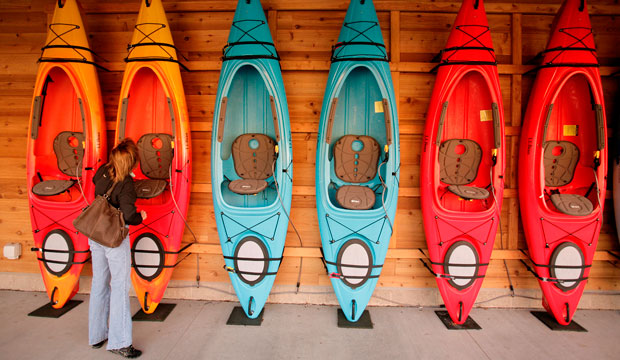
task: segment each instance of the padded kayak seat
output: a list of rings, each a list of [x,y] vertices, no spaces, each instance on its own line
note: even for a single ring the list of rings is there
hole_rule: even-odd
[[[252,133],[239,135],[233,142],[232,147],[232,154],[234,163],[235,171],[241,179],[231,181],[228,186],[229,190],[237,194],[244,195],[252,195],[257,194],[267,188],[268,184],[266,180],[273,175],[273,167],[276,160],[275,145],[275,140],[264,134]]]
[[[380,147],[378,142],[373,138],[369,136],[345,135],[338,140],[334,146],[334,164],[336,176],[340,179],[349,183],[359,184],[367,182],[375,178],[380,156]],[[359,185],[343,185],[336,191],[336,199],[341,206],[347,209],[354,210],[366,210],[372,208],[375,203],[375,194],[373,190],[365,186]]]
[[[76,182],[72,180],[45,180],[47,181],[40,182],[34,185],[32,189],[33,193],[40,196],[52,196],[60,194],[66,191],[72,187]]]
[[[84,153],[84,135],[80,132],[63,131],[58,134],[54,140],[53,149],[56,156],[58,169],[65,175],[75,178],[81,176],[82,170],[82,164]],[[32,189],[33,193],[40,196],[52,196],[57,195],[70,189],[75,184],[75,180],[46,180],[35,184]]]
[[[163,193],[167,185],[167,180],[170,176],[170,167],[174,156],[173,145],[173,136],[163,133],[149,133],[141,136],[137,143],[140,159],[140,167],[142,172],[148,179],[134,181],[134,185],[136,192],[138,198],[153,198],[158,196]]]
[[[142,180],[134,180],[134,186],[137,197],[147,199],[156,197],[163,193],[168,183],[164,180],[152,179],[144,179]]]
[[[577,163],[578,163],[580,154],[578,147],[573,143],[566,141],[548,141],[543,144],[544,153],[543,158],[545,173],[545,186],[556,187],[563,186],[568,184],[572,181]]]
[[[574,174],[580,155],[579,148],[574,144],[568,141],[548,141],[543,144],[544,153],[543,157],[545,176],[545,185],[551,187],[560,187],[568,184],[573,180]],[[593,205],[590,200],[583,196],[576,194],[561,194],[555,193],[550,196],[552,202],[558,211],[564,214],[574,216],[585,216],[591,214],[593,210]]]
[[[554,206],[561,212],[567,215],[576,216],[586,216],[592,213],[593,209],[592,203],[586,198],[580,195],[574,194],[551,194],[551,200]]]
[[[487,198],[491,195],[487,189],[473,186],[466,186],[476,179],[478,170],[482,157],[482,151],[480,145],[474,141],[469,139],[449,139],[440,144],[438,160],[440,167],[440,181],[450,185],[447,190],[463,199],[470,200],[482,200]]]

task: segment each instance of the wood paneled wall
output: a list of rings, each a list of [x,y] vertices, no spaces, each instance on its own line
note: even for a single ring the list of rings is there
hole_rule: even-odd
[[[344,0],[264,0],[263,4],[282,62],[283,75],[289,103],[294,152],[294,178],[292,220],[301,232],[302,244],[289,226],[285,255],[276,284],[296,284],[301,257],[304,257],[301,285],[328,285],[329,281],[320,259],[320,239],[315,204],[314,177],[316,141],[323,94],[327,79],[331,46],[336,42],[348,3]],[[379,287],[434,287],[436,282],[419,261],[426,247],[420,206],[419,175],[421,136],[435,76],[428,72],[434,65],[430,60],[444,46],[461,2],[436,0],[375,0],[385,42],[390,54],[392,72],[398,104],[402,158],[400,196],[394,232]],[[237,1],[170,0],[164,2],[176,46],[187,59],[185,63],[192,71],[182,73],[192,128],[194,183],[188,221],[198,237],[198,244],[189,249],[193,252],[175,270],[173,279],[195,280],[197,255],[202,281],[229,281],[223,265],[212,206],[210,176],[210,145],[212,117],[219,73],[221,50],[226,42]],[[25,253],[19,260],[0,259],[0,272],[38,273],[35,256],[27,250],[33,245],[28,210],[25,165],[28,119],[38,59],[54,4],[52,0],[0,0],[0,247],[9,242],[21,242]],[[538,288],[537,282],[518,260],[526,257],[520,250],[527,250],[519,214],[517,179],[517,160],[520,126],[534,76],[522,74],[534,67],[526,63],[545,47],[551,23],[561,0],[489,1],[485,4],[497,55],[504,103],[508,153],[501,229],[496,238],[495,249],[484,286],[492,288],[507,288],[510,278],[515,288]],[[139,7],[139,0],[81,0],[91,46],[101,57],[98,62],[112,71],[99,71],[108,130],[108,140],[112,139],[126,52]],[[617,0],[591,0],[589,6],[601,66],[609,127],[620,118],[620,79],[609,75],[620,70],[620,6]],[[603,227],[588,288],[592,290],[620,290],[620,272],[617,259],[607,251],[619,251],[611,199],[608,195]],[[185,242],[193,240],[186,231]],[[87,265],[84,275],[91,274]]]

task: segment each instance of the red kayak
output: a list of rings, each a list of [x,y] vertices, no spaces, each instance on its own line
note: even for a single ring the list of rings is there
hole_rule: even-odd
[[[87,40],[78,5],[75,0],[68,0],[64,2],[58,2],[49,28],[46,44],[43,48],[36,80],[30,122],[27,156],[27,179],[29,191],[29,207],[35,247],[40,268],[48,295],[54,308],[61,308],[78,291],[80,273],[90,254],[87,237],[76,232],[72,222],[94,197],[93,176],[107,154],[103,106],[96,68]]]
[[[495,57],[488,24],[482,1],[465,0],[459,12],[438,66],[437,78],[433,91],[424,133],[421,163],[421,200],[425,231],[430,259],[439,289],[451,318],[457,325],[465,322],[476,298],[487,270],[499,221],[503,190],[504,159],[505,155],[503,108]]]
[[[533,268],[543,292],[543,306],[562,326],[570,323],[586,284],[600,232],[605,195],[607,170],[606,127],[603,93],[592,31],[585,1],[566,0],[555,19],[550,38],[530,96],[522,131],[519,158],[519,193],[523,223]]]
[[[142,3],[135,27],[122,84],[116,131],[116,142],[128,137],[134,139],[139,147],[140,165],[135,171],[134,182],[138,198],[136,208],[147,211],[148,217],[142,224],[130,227],[131,253],[133,270],[131,276],[135,291],[144,312],[149,314],[155,311],[163,296],[177,261],[178,254],[183,250],[181,246],[191,191],[191,152],[189,118],[176,50],[161,0],[142,1]]]

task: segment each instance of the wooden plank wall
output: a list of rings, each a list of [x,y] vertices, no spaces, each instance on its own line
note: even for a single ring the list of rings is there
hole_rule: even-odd
[[[291,215],[301,234],[303,245],[289,227],[286,253],[276,284],[296,284],[301,257],[304,257],[301,285],[329,285],[320,257],[320,239],[315,205],[314,178],[316,140],[323,94],[327,79],[331,46],[336,42],[348,3],[344,0],[264,0],[263,4],[280,54],[292,125],[294,154],[294,195]],[[435,287],[435,282],[419,260],[426,246],[420,209],[419,172],[421,136],[435,76],[427,72],[435,65],[429,61],[444,45],[460,5],[458,1],[435,1],[375,0],[385,42],[391,57],[391,67],[398,103],[402,157],[401,189],[394,233],[379,286],[390,287]],[[194,173],[189,223],[199,237],[192,254],[175,269],[174,279],[195,280],[197,256],[199,256],[201,281],[229,282],[223,266],[212,206],[210,178],[210,132],[219,73],[221,50],[226,42],[236,1],[164,1],[176,45],[188,60],[186,64],[192,71],[182,73],[191,119]],[[46,39],[46,23],[51,17],[54,0],[1,0],[0,5],[0,213],[0,247],[9,242],[21,242],[25,253],[18,261],[0,260],[0,272],[38,273],[35,255],[27,251],[33,244],[28,212],[25,166],[28,117],[40,49]],[[534,66],[525,64],[545,47],[552,20],[561,0],[523,0],[512,3],[499,0],[485,3],[499,64],[500,80],[504,103],[508,152],[501,232],[497,235],[493,257],[484,287],[507,289],[509,273],[515,288],[538,288],[537,282],[519,261],[527,248],[519,215],[516,163],[521,121],[534,77],[523,74]],[[116,113],[126,50],[137,16],[139,0],[82,0],[91,46],[102,58],[98,61],[112,72],[99,71],[110,141]],[[620,7],[617,0],[592,0],[589,5],[603,78],[609,126],[620,118],[620,100],[619,78],[609,76],[620,69]],[[611,200],[608,196],[602,232],[588,290],[620,290],[620,271],[617,260],[606,251],[619,251]],[[91,274],[88,265],[83,274]],[[185,242],[193,239],[186,233]]]

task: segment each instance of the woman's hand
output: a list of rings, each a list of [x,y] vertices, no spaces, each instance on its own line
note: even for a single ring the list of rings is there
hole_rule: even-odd
[[[147,214],[145,210],[141,210],[140,213],[142,217],[142,220],[146,220],[147,218]]]

